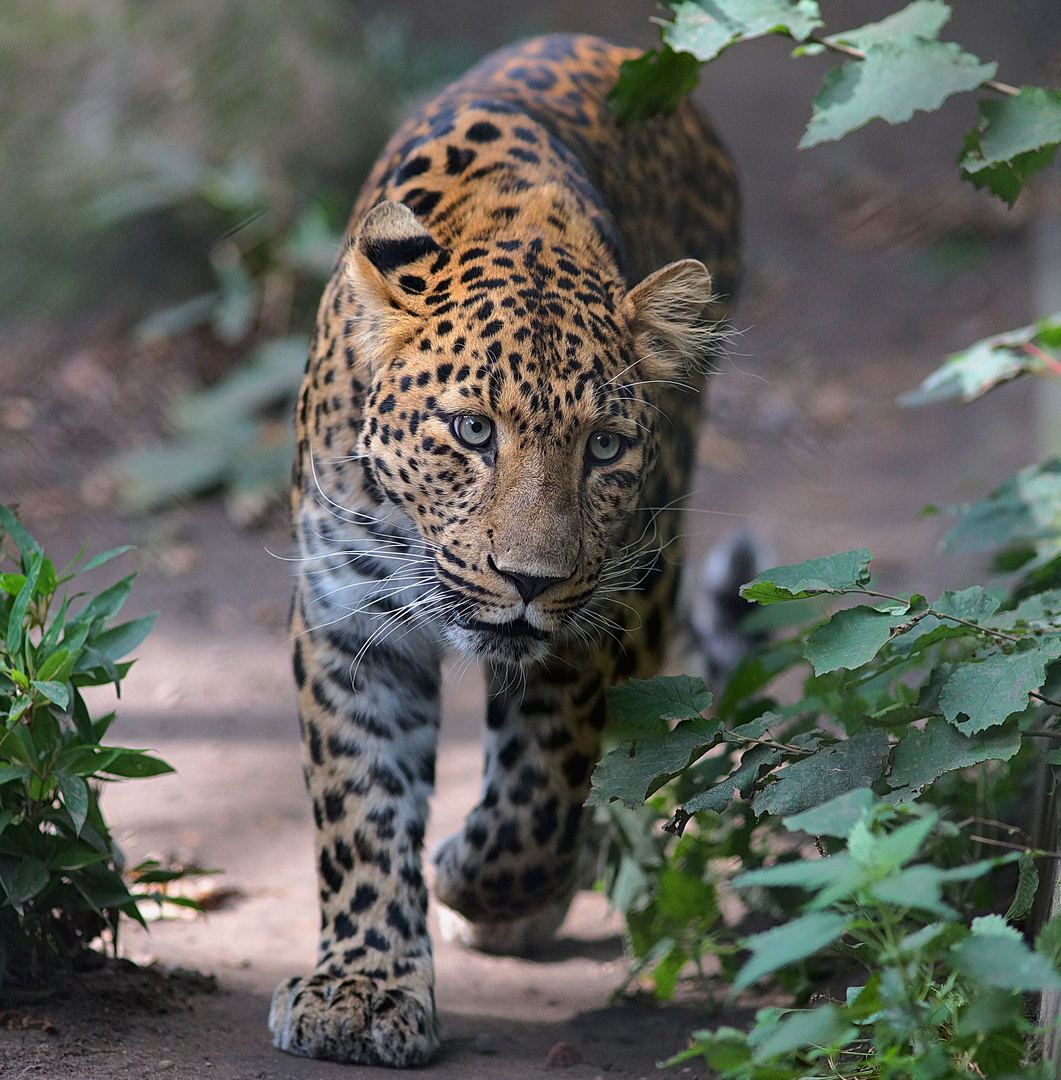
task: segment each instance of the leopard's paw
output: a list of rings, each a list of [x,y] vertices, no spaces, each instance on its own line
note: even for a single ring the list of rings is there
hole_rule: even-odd
[[[440,905],[438,912],[442,938],[481,952],[498,955],[533,957],[552,942],[566,916],[572,897],[567,897],[552,903],[533,915],[502,922],[471,922],[453,910]]]
[[[382,986],[364,975],[335,976],[317,973],[308,977],[287,979],[275,990],[268,1020],[275,1047],[293,1054],[347,1063],[406,1067],[426,1064],[438,1048],[440,1034],[430,987],[422,995],[397,986]]]

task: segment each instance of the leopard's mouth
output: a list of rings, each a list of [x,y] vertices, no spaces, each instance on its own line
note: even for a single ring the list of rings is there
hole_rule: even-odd
[[[539,641],[547,641],[550,637],[548,632],[532,625],[525,619],[521,617],[501,623],[488,623],[462,616],[455,616],[453,620],[454,624],[464,630],[502,638],[527,638]]]

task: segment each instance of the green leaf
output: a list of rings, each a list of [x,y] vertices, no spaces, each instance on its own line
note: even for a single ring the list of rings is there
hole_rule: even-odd
[[[664,730],[658,722],[696,718],[711,705],[712,697],[702,678],[681,675],[677,676],[659,676],[645,680],[632,679],[607,689],[608,715],[613,722],[633,728],[654,731]]]
[[[600,805],[619,798],[631,809],[643,802],[647,797],[684,768],[714,743],[723,726],[717,720],[682,720],[675,728],[659,738],[628,741],[621,747],[604,756],[593,773],[592,786],[587,805]]]
[[[1035,946],[1036,951],[1042,955],[1056,968],[1061,966],[1061,911],[1049,920],[1036,937]]]
[[[49,681],[61,669],[69,654],[69,649],[61,649],[50,655],[39,668],[37,672],[37,680],[44,682]]]
[[[727,1070],[736,1070],[750,1060],[752,1053],[747,1034],[737,1029],[729,1027],[721,1027],[713,1031],[695,1031],[690,1037],[693,1043],[691,1048],[678,1054],[662,1063],[661,1068],[666,1068],[702,1055],[709,1067],[721,1073]]]
[[[974,921],[974,933],[950,950],[951,962],[957,971],[977,979],[986,985],[1024,992],[1061,990],[1061,976],[1044,956],[1029,949],[1018,936],[993,931],[977,933]]]
[[[711,60],[732,43],[772,33],[786,33],[798,41],[805,41],[815,29],[822,25],[817,4],[814,0],[686,0],[671,4],[674,11],[674,21],[661,25],[661,35],[672,48],[688,50],[702,61]]]
[[[1024,639],[1009,655],[997,651],[982,661],[962,664],[950,675],[940,694],[940,708],[946,718],[965,734],[971,734],[1002,722],[1028,706],[1029,694],[1044,685],[1046,665],[1061,656],[1061,637],[1051,636],[1042,640]],[[958,718],[964,715],[966,719],[962,722]]]
[[[807,639],[804,651],[807,659],[812,663],[816,675],[820,675],[840,668],[855,669],[870,661],[890,638],[893,625],[902,620],[894,614],[879,612],[870,607],[861,605],[836,612],[828,621],[814,630]]]
[[[864,787],[849,791],[805,812],[783,818],[783,825],[790,831],[803,831],[813,836],[846,837],[854,826],[877,801],[872,791]]]
[[[23,624],[28,606],[34,595],[38,578],[44,561],[43,551],[38,551],[33,557],[23,585],[13,603],[9,617],[6,641],[8,652],[13,655],[19,652],[23,639]]]
[[[150,632],[159,613],[155,612],[148,615],[126,622],[95,635],[90,639],[92,647],[113,661],[121,658],[140,645]]]
[[[1025,345],[1037,343],[1042,334],[1042,325],[1038,323],[979,340],[965,350],[951,355],[943,364],[925,379],[917,390],[902,395],[896,400],[903,407],[917,407],[953,398],[968,402],[976,399],[995,386],[1026,373],[1040,374],[1048,367],[1041,359],[1025,349]]]
[[[995,75],[996,63],[981,64],[976,57],[963,51],[958,44],[917,38],[900,41],[884,41],[867,46],[864,60],[846,62],[828,72],[815,98],[812,118],[799,145],[804,148],[837,139],[877,118],[893,123],[908,121],[916,110],[936,110],[948,96],[958,92],[972,90]]]
[[[80,775],[56,769],[56,781],[65,806],[74,824],[75,834],[80,834],[88,813],[89,803],[89,794],[87,785]]]
[[[1061,515],[1061,460],[1050,460],[1021,470],[981,501],[967,506],[948,508],[948,512],[962,515],[963,521],[944,538],[942,548],[959,552],[978,551],[1001,546],[1019,539],[1057,538]]]
[[[753,1060],[759,1063],[763,1063],[806,1047],[838,1047],[848,1044],[857,1034],[857,1030],[843,1018],[835,1005],[829,1003],[812,1010],[802,1010],[788,1013],[784,1019],[769,1031],[768,1036],[757,1043],[754,1030],[750,1038],[755,1048]]]
[[[741,587],[741,595],[747,599],[765,603],[801,598],[820,593],[836,593],[864,589],[869,583],[870,577],[868,567],[872,557],[869,551],[864,548],[763,571],[749,584]]]
[[[974,736],[965,735],[944,719],[934,718],[928,721],[923,730],[913,730],[901,740],[894,750],[892,768],[887,781],[894,789],[905,789],[909,797],[947,772],[972,766],[987,760],[1010,760],[1021,747],[1021,734],[1016,723],[1001,725]]]
[[[872,45],[914,38],[934,39],[949,19],[951,11],[948,5],[941,0],[915,0],[903,9],[878,22],[865,25],[857,29],[830,35],[826,40],[833,44],[847,44],[863,51]]]
[[[1039,883],[1039,874],[1032,856],[1027,853],[1023,853],[1018,861],[1019,876],[1014,898],[1004,917],[1008,921],[1020,921],[1028,917],[1031,913]]]
[[[761,978],[793,963],[805,959],[840,938],[850,925],[851,916],[829,912],[814,912],[800,917],[776,928],[748,937],[744,943],[754,954],[741,968],[734,981],[730,996],[735,995]]]
[[[619,77],[608,99],[621,126],[642,121],[654,115],[668,115],[675,110],[686,95],[696,88],[699,81],[700,61],[687,51],[676,51],[665,44],[661,50],[649,50],[637,58],[623,61],[620,67]]]
[[[131,574],[96,595],[68,621],[68,632],[78,626],[97,620],[104,625],[109,622],[123,605],[130,591],[135,574]]]
[[[68,685],[63,682],[39,680],[34,680],[32,685],[43,697],[57,705],[60,709],[65,711],[69,705],[70,695]]]
[[[789,765],[775,774],[776,780],[762,789],[754,798],[752,806],[756,816],[768,813],[780,816],[788,816],[822,805],[840,794],[862,787],[870,787],[879,779],[887,758],[889,746],[887,735],[882,731],[874,729],[864,731]]]
[[[0,528],[11,538],[19,552],[23,566],[28,565],[31,559],[42,552],[41,546],[19,522],[10,508],[0,502]]]
[[[175,771],[172,767],[160,759],[152,756],[145,751],[131,750],[125,750],[116,758],[108,764],[97,766],[97,771],[111,775],[133,778],[139,778],[159,775]]]
[[[132,545],[124,545],[104,552],[96,556],[76,572],[79,574],[83,574],[102,565],[116,557],[126,552],[134,549]]]
[[[680,812],[688,818],[703,810],[708,810],[719,813],[734,799],[736,791],[745,796],[757,779],[761,770],[775,765],[781,758],[781,751],[763,746],[757,746],[742,755],[739,767],[727,777],[690,799],[680,807]]]
[[[7,903],[19,910],[25,902],[36,896],[47,887],[51,879],[49,872],[40,859],[23,854],[16,859],[3,858],[0,862],[0,885],[6,894]]]
[[[1053,163],[1061,138],[1061,92],[1037,87],[1022,87],[1017,96],[1006,96],[1003,100],[985,99],[979,103],[980,118],[978,126],[965,137],[964,153],[959,162],[964,177],[978,187],[987,188],[1012,206],[1021,189],[1030,177]]]

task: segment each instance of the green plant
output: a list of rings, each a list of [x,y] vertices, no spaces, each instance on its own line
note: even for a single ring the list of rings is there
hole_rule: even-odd
[[[1032,951],[1007,919],[993,914],[966,921],[948,900],[954,885],[979,877],[1014,855],[944,870],[925,858],[933,853],[928,844],[933,832],[953,832],[937,812],[913,803],[897,807],[876,799],[870,790],[861,787],[784,822],[788,829],[842,840],[841,849],[825,858],[790,861],[739,875],[732,883],[739,889],[787,887],[810,895],[798,915],[782,926],[751,936],[744,942],[751,954],[732,983],[734,994],[763,977],[829,949],[864,968],[864,981],[848,987],[844,999],[807,1010],[760,1009],[750,1033],[727,1027],[693,1033],[690,1048],[671,1059],[670,1065],[701,1057],[723,1077],[733,1080],[775,1080],[825,1078],[863,1080],[928,1080],[1012,1076],[1044,1079],[1054,1074],[1047,1062],[1029,1062],[1027,1044],[1033,1028],[1024,1015],[1023,993],[1061,989],[1057,966],[1061,917],[1046,926]]]
[[[49,967],[72,964],[89,943],[107,931],[116,945],[120,914],[144,922],[137,905],[145,898],[161,900],[150,888],[181,875],[148,862],[131,870],[139,891],[133,892],[123,876],[124,864],[98,805],[101,783],[112,780],[151,776],[172,771],[166,763],[144,751],[102,745],[115,713],[91,717],[82,694],[83,688],[113,683],[117,691],[132,662],[120,659],[142,642],[154,623],[155,614],[112,625],[129,592],[134,574],[90,597],[75,613],[63,586],[128,549],[121,548],[101,554],[74,571],[81,555],[59,575],[41,548],[6,507],[0,506],[0,736],[0,980],[33,980]]]

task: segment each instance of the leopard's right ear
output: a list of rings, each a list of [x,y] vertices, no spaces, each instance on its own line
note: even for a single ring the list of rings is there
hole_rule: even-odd
[[[360,354],[373,365],[388,353],[392,354],[416,332],[419,321],[428,313],[423,298],[430,273],[446,262],[445,251],[405,204],[393,201],[383,201],[371,209],[365,217],[343,260],[343,273],[351,285],[358,306],[354,319]]]

